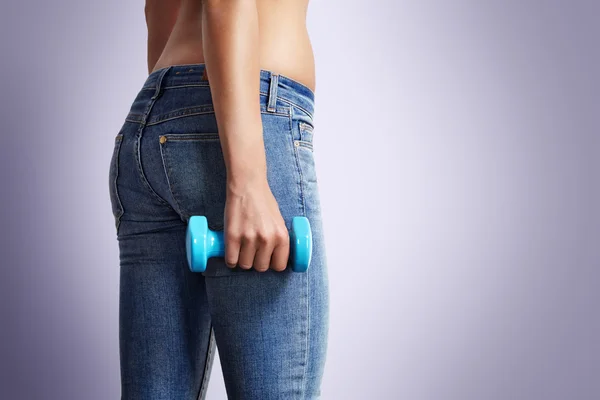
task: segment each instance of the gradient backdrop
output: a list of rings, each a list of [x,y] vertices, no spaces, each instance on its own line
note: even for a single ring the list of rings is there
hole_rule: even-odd
[[[496,400],[595,400],[600,398],[600,137],[600,6],[598,1],[311,1],[308,22],[317,62],[315,152],[321,188],[331,284],[331,335],[322,399]],[[115,135],[146,75],[146,35],[142,1],[5,1],[0,10],[1,166],[0,395],[2,399],[116,400],[119,395],[118,329],[118,251],[108,192],[107,174]],[[209,390],[210,400],[226,398],[219,363],[215,363]]]

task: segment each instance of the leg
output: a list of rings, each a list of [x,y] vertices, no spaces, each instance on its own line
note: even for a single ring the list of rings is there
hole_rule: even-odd
[[[201,388],[205,391],[211,367],[214,345],[203,275],[191,273],[186,265],[184,244],[185,226],[181,225],[162,232],[150,232],[121,237],[120,314],[120,338],[123,399],[198,399]]]
[[[232,399],[319,399],[321,378],[323,371],[327,341],[327,281],[323,277],[323,259],[319,250],[321,238],[317,234],[314,259],[306,273],[294,273],[289,269],[280,273],[271,270],[262,274],[252,270],[228,276],[214,276],[205,278],[217,343],[228,395]],[[218,268],[227,268],[223,265]]]
[[[267,400],[274,399],[318,399],[326,354],[328,321],[328,286],[323,234],[312,156],[308,148],[297,149],[293,142],[300,132],[289,130],[289,116],[263,114],[265,144],[267,155],[269,182],[289,229],[293,216],[304,215],[308,217],[313,231],[313,258],[307,273],[295,273],[288,269],[283,272],[230,269],[225,266],[222,258],[210,258],[204,274],[210,313],[228,394],[231,399]],[[205,126],[213,123],[214,115],[196,118],[188,133],[179,127],[176,133],[165,133],[161,146],[161,156],[168,180],[168,187],[179,212],[186,220],[192,215],[207,215],[210,229],[223,229],[223,216],[225,201],[225,168],[218,136],[196,131],[196,126]]]
[[[207,385],[215,346],[208,307],[204,276],[188,271],[185,249],[185,232],[187,227],[170,205],[160,199],[144,182],[144,177],[138,168],[137,124],[125,124],[120,137],[116,142],[110,175],[112,204],[115,212],[120,254],[120,295],[119,326],[122,396],[124,400],[142,399],[146,400],[171,399],[191,400],[202,399]]]
[[[126,247],[137,256],[132,264],[123,250],[124,281],[144,292],[143,300],[123,308],[134,310],[124,314],[141,315],[149,320],[137,322],[136,332],[152,329],[155,340],[137,347],[154,349],[153,362],[176,363],[168,367],[186,371],[194,365],[198,375],[203,351],[190,345],[193,334],[185,330],[191,319],[184,313],[166,312],[192,302],[198,332],[206,336],[207,326],[200,322],[211,320],[220,357],[228,395],[230,399],[266,400],[277,399],[294,400],[319,398],[327,345],[328,317],[328,285],[323,235],[310,131],[312,99],[298,84],[292,93],[289,79],[279,86],[283,97],[279,98],[274,90],[277,86],[266,81],[266,74],[261,72],[261,109],[269,182],[288,228],[295,215],[307,215],[313,230],[313,259],[307,273],[243,270],[226,268],[222,258],[211,258],[205,271],[195,279],[190,276],[185,263],[184,228],[192,215],[206,215],[210,230],[223,229],[226,188],[226,172],[215,115],[211,103],[209,87],[199,82],[194,68],[171,70],[163,81],[165,89],[152,109],[140,148],[144,174],[141,170],[133,176],[146,177],[149,181],[130,185],[147,194],[154,188],[156,194],[135,203],[135,193],[131,194],[130,208],[147,209],[145,215],[124,214],[120,221],[121,241],[129,235],[144,237],[142,244],[128,243]],[[172,373],[155,364],[145,364],[162,381],[179,379],[184,388],[193,386],[193,374]],[[157,297],[168,282],[170,286],[168,311]],[[167,361],[165,352],[157,345],[173,338],[180,338],[170,345],[171,360]],[[158,317],[145,310],[145,303],[154,304]],[[144,219],[155,222],[139,229],[135,224]],[[297,101],[303,107],[293,108],[284,97]],[[179,231],[167,239],[158,232]],[[154,317],[163,323],[157,330]],[[149,201],[155,201],[155,208],[149,209]],[[164,330],[174,332],[165,339]],[[136,170],[140,165],[132,164],[129,169]],[[120,209],[115,202],[116,216]]]

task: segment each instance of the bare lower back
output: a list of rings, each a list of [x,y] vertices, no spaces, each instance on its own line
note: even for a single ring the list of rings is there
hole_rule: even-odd
[[[306,15],[308,0],[289,0],[285,1],[269,0],[257,0],[259,20],[259,56],[261,69],[269,70],[289,77],[301,83],[315,91],[315,83],[314,58],[312,48],[306,27]],[[153,69],[155,70],[172,65],[201,63],[205,62],[202,46],[201,11],[201,2],[196,0],[183,0],[177,19],[163,51]]]

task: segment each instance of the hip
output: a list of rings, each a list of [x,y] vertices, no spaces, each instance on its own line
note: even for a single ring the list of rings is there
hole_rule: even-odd
[[[169,213],[187,223],[191,215],[206,215],[211,229],[222,230],[225,199],[226,172],[208,80],[202,79],[204,63],[166,67],[150,74],[132,104],[124,123],[115,140],[115,150],[111,161],[110,178],[111,197],[118,233],[127,234],[127,226],[120,226],[122,221],[141,221],[154,218],[163,221]],[[314,153],[314,93],[306,86],[288,77],[261,69],[260,105],[269,184],[289,229],[293,216],[302,215],[309,217],[313,230],[320,230],[321,219],[319,193]]]

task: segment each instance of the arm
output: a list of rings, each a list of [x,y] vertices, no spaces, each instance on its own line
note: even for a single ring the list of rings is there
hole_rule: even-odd
[[[289,254],[289,236],[277,202],[270,189],[267,177],[266,157],[264,145],[259,93],[260,75],[258,40],[259,36],[258,13],[256,0],[202,0],[202,37],[205,62],[223,155],[227,171],[227,188],[224,218],[225,262],[230,267],[237,265],[244,269],[254,268],[260,272],[271,268],[278,271],[285,269]]]
[[[148,73],[152,71],[163,50],[175,23],[180,8],[181,0],[146,0],[144,9],[148,35],[147,51]]]
[[[260,71],[258,52],[258,14],[255,0],[203,0],[202,21],[203,48],[207,73],[210,83],[212,97],[229,181],[234,184],[252,178],[266,177],[266,166],[259,98],[259,75]]]

